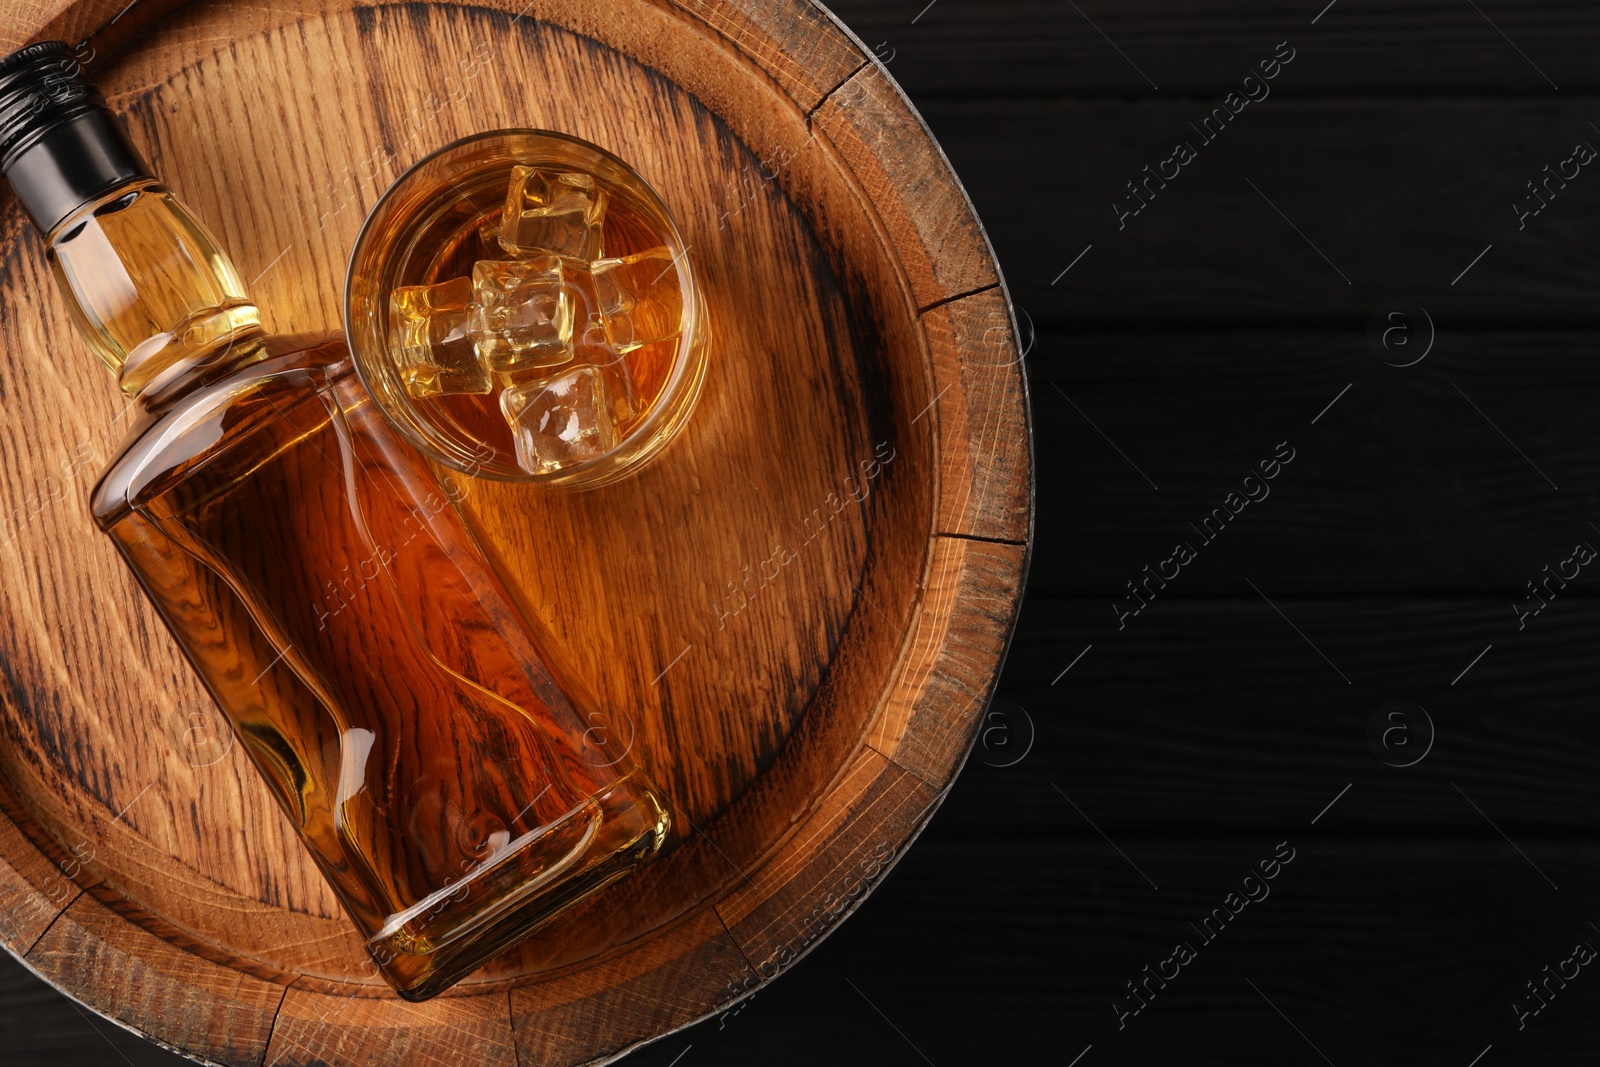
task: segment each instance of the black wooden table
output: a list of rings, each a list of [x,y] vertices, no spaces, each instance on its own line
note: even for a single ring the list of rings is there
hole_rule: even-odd
[[[1600,364],[1592,355],[1600,249],[1600,11],[1593,2],[1484,0],[1010,0],[847,0],[837,11],[888,64],[939,137],[989,228],[1028,334],[1039,475],[1037,539],[1027,605],[999,692],[1011,704],[927,833],[865,906],[808,961],[741,1008],[632,1056],[637,1067],[726,1064],[1441,1064],[1455,1067],[1590,1063],[1600,1027],[1600,841],[1600,729],[1588,643],[1600,633],[1600,431]],[[6,959],[0,962],[0,1061],[17,1066],[181,1062],[73,1006]]]

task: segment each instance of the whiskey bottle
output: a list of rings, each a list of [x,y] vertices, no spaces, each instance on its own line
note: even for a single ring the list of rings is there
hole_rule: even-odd
[[[136,424],[92,492],[92,517],[118,548],[349,914],[383,977],[407,1000],[432,996],[550,918],[637,867],[661,849],[671,822],[657,791],[617,746],[596,710],[550,665],[544,636],[502,583],[456,508],[461,492],[397,434],[363,390],[342,339],[269,337],[236,269],[206,230],[153,173],[64,43],[47,41],[0,59],[0,170],[37,227],[72,322],[136,406]]]

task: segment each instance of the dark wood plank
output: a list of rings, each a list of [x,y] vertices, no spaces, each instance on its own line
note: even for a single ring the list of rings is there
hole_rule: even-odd
[[[1519,633],[1510,598],[1583,535],[1594,478],[1590,346],[1593,196],[1581,178],[1519,236],[1509,202],[1593,113],[1600,20],[1590,4],[1479,5],[1562,88],[1559,96],[1472,7],[1453,0],[1341,0],[1310,28],[1323,3],[1079,4],[1161,87],[1159,94],[1073,9],[1044,1],[937,6],[846,0],[836,8],[913,92],[973,194],[1021,304],[1044,331],[1029,359],[1038,434],[1040,520],[1031,599],[999,693],[1028,706],[1040,731],[1032,753],[1013,769],[971,766],[921,842],[850,924],[746,1007],[629,1058],[629,1064],[1067,1062],[1092,1043],[1081,1064],[1325,1062],[1273,1009],[1276,1005],[1336,1063],[1469,1062],[1570,1065],[1592,1046],[1596,990],[1580,981],[1521,1032],[1508,1006],[1519,984],[1565,956],[1595,908],[1593,683],[1584,669],[1599,626],[1582,579]],[[1300,49],[1273,91],[1119,234],[1108,201],[1282,38]],[[1121,632],[1108,600],[1285,438],[1299,450],[1271,493]],[[1282,839],[1300,850],[1273,890],[1122,1032],[1109,1002]],[[121,1062],[64,1002],[14,992],[0,965],[0,1001],[29,1014],[6,1035],[7,1063]],[[1395,296],[1424,303],[1440,322],[1440,348],[1408,371],[1382,366],[1366,347],[1366,317]],[[1440,729],[1436,749],[1415,768],[1384,767],[1366,745],[1367,718],[1394,695],[1423,703]],[[1256,182],[1356,283],[1348,287],[1242,179]],[[1459,385],[1558,485],[1552,490],[1454,389]],[[1162,887],[1156,891],[1051,786],[1056,783]],[[1335,670],[1243,581],[1249,577],[1339,666]],[[137,1065],[171,1062],[129,1035],[113,1033]],[[1562,889],[1558,892],[1470,806],[1476,802]],[[1162,487],[1155,491],[1086,420],[1087,416]],[[1448,283],[1491,240],[1496,246],[1454,289]],[[1096,246],[1054,288],[1048,283],[1089,242]],[[1346,383],[1353,388],[1314,428],[1308,423]],[[1454,676],[1491,641],[1495,647],[1453,687]],[[1347,783],[1351,787],[1313,828],[1309,822]],[[1483,104],[1443,96],[1526,96]]]
[[[1176,96],[1223,93],[1236,86],[1279,41],[1289,40],[1299,53],[1281,88],[1286,93],[1548,94],[1554,91],[1540,69],[1564,92],[1593,90],[1600,83],[1592,56],[1600,41],[1600,12],[1582,0],[1519,4],[1498,0],[1478,7],[1452,0],[1306,0],[1229,0],[1199,4],[1183,0],[1093,1],[1073,7],[1055,0],[927,4],[925,0],[839,0],[830,5],[919,100],[960,96],[1148,96]]]
[[[991,831],[979,837],[956,832],[943,814],[857,917],[820,948],[807,966],[762,989],[744,1006],[628,1058],[636,1067],[666,1067],[690,1045],[699,1064],[919,1063],[918,1048],[936,1064],[1066,1061],[1092,1043],[1094,1063],[1146,1064],[1181,1053],[1180,1063],[1321,1062],[1247,984],[1253,981],[1337,1062],[1466,1062],[1492,1042],[1508,1063],[1567,1066],[1590,1039],[1595,992],[1579,981],[1520,1032],[1509,1005],[1523,983],[1566,956],[1600,902],[1592,888],[1600,857],[1594,845],[1519,841],[1527,855],[1564,887],[1554,892],[1515,850],[1489,832],[1440,840],[1343,834],[1330,820],[1311,828],[1304,818],[1247,837],[1113,838],[1161,886],[1151,886],[1101,837]],[[16,1067],[121,1062],[87,1026],[71,1029],[72,1008],[45,987],[0,959],[0,997],[31,1012],[7,1048]],[[1249,904],[1209,945],[1187,930],[1223,902],[1282,840],[1296,851],[1261,901]],[[1158,966],[1179,939],[1197,943],[1196,960],[1120,1032],[1111,1004],[1147,966]],[[96,1020],[138,1067],[162,1067],[182,1062]],[[970,802],[964,783],[944,810],[949,814]]]
[[[1492,1042],[1496,1050],[1482,1062],[1570,1066],[1591,1046],[1598,986],[1581,976],[1521,1032],[1509,1005],[1522,983],[1566,958],[1577,941],[1600,942],[1586,921],[1600,902],[1592,887],[1600,856],[1593,845],[1522,845],[1550,873],[1577,875],[1557,893],[1502,839],[1342,838],[1299,820],[1277,832],[1244,839],[1168,838],[1118,843],[1156,880],[1155,890],[1102,838],[1060,840],[1050,833],[993,831],[981,838],[945,833],[942,816],[869,905],[802,968],[759,992],[741,1012],[710,1021],[628,1061],[638,1067],[666,1067],[690,1045],[680,1064],[932,1064],[1067,1063],[1093,1045],[1078,1065],[1236,1064],[1325,1064],[1273,1007],[1280,1009],[1336,1064],[1468,1064]],[[1192,930],[1282,843],[1295,855],[1209,944]],[[1194,944],[1196,957],[1119,1032],[1112,1001],[1128,999],[1125,984],[1160,966],[1180,940]]]
[[[942,824],[983,834],[999,819],[1020,831],[1095,836],[1098,832],[1051,787],[1058,784],[1100,829],[1120,841],[1128,835],[1264,833],[1311,818],[1350,785],[1323,823],[1342,833],[1440,836],[1495,834],[1484,815],[1513,837],[1589,839],[1600,824],[1600,721],[1593,715],[1593,649],[1600,640],[1600,606],[1592,600],[1556,601],[1521,632],[1506,603],[1468,598],[1305,598],[1279,595],[1270,573],[1251,575],[1265,597],[1241,580],[1238,597],[1157,599],[1120,632],[1108,598],[1034,598],[1028,604],[998,692],[1028,710],[1038,733],[1028,758],[1005,772],[974,766],[960,779],[970,801],[941,813]],[[1384,764],[1369,744],[1368,727],[1380,706],[1400,698],[1427,710],[1437,737],[1422,762],[1401,770]]]
[[[1434,350],[1416,366],[1396,369],[1380,361],[1368,345],[1365,320],[1320,331],[1173,330],[1143,335],[1042,331],[1029,360],[1038,449],[1038,540],[1029,580],[1032,593],[1121,593],[1185,542],[1199,553],[1162,595],[1238,594],[1247,575],[1281,593],[1470,591],[1509,602],[1585,540],[1600,544],[1589,491],[1600,479],[1600,441],[1592,414],[1600,405],[1600,369],[1592,359],[1593,336],[1581,330],[1505,331],[1475,329],[1440,318]],[[1232,494],[1256,496],[1208,543],[1198,528]],[[1260,474],[1284,441],[1296,457],[1269,481]],[[1600,594],[1600,584],[1578,578],[1564,595]]]
[[[1218,100],[927,102],[922,111],[955,166],[992,238],[1013,294],[1035,323],[1057,320],[1130,330],[1163,319],[1251,326],[1287,321],[1364,325],[1379,303],[1404,298],[1423,305],[1441,321],[1592,321],[1600,264],[1591,253],[1600,198],[1600,176],[1583,169],[1522,232],[1512,204],[1532,200],[1524,184],[1568,159],[1580,140],[1600,148],[1600,134],[1589,124],[1600,100],[1565,93],[1488,102],[1425,98],[1304,100],[1272,98],[1247,106],[1209,143],[1196,131]],[[1114,204],[1137,208],[1127,184],[1161,168],[1179,142],[1193,146],[1197,156],[1160,188],[1139,214],[1120,220]],[[1491,242],[1493,250],[1467,270]]]

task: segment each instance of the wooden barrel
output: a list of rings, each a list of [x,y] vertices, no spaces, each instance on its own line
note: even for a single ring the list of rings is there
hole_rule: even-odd
[[[405,1004],[376,979],[355,933],[106,538],[91,527],[84,496],[125,428],[126,404],[74,334],[36,236],[8,193],[0,201],[0,504],[0,714],[0,940],[28,966],[83,1004],[174,1049],[223,1064],[577,1064],[608,1057],[728,1007],[798,960],[862,901],[929,820],[971,748],[1016,617],[1031,534],[1032,471],[1025,387],[1011,306],[983,231],[944,156],[875,55],[821,8],[800,0],[483,0],[473,5],[318,0],[290,6],[199,0],[10,0],[0,4],[0,48],[46,38],[84,41],[91,68],[155,167],[222,239],[278,333],[338,329],[343,263],[368,206],[408,163],[464,133],[507,127],[562,129],[630,160],[672,207],[704,279],[714,336],[708,385],[690,426],[651,467],[619,486],[573,495],[476,482],[467,501],[493,550],[669,795],[683,840],[654,864],[556,921],[433,1002]]]

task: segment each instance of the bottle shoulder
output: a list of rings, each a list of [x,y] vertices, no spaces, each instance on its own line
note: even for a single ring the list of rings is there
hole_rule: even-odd
[[[91,511],[98,525],[106,530],[141,502],[159,494],[182,478],[253,437],[256,430],[354,371],[344,339],[324,335],[263,338],[260,348],[232,366],[200,377],[181,395],[152,408],[140,407],[130,429],[91,493]]]

